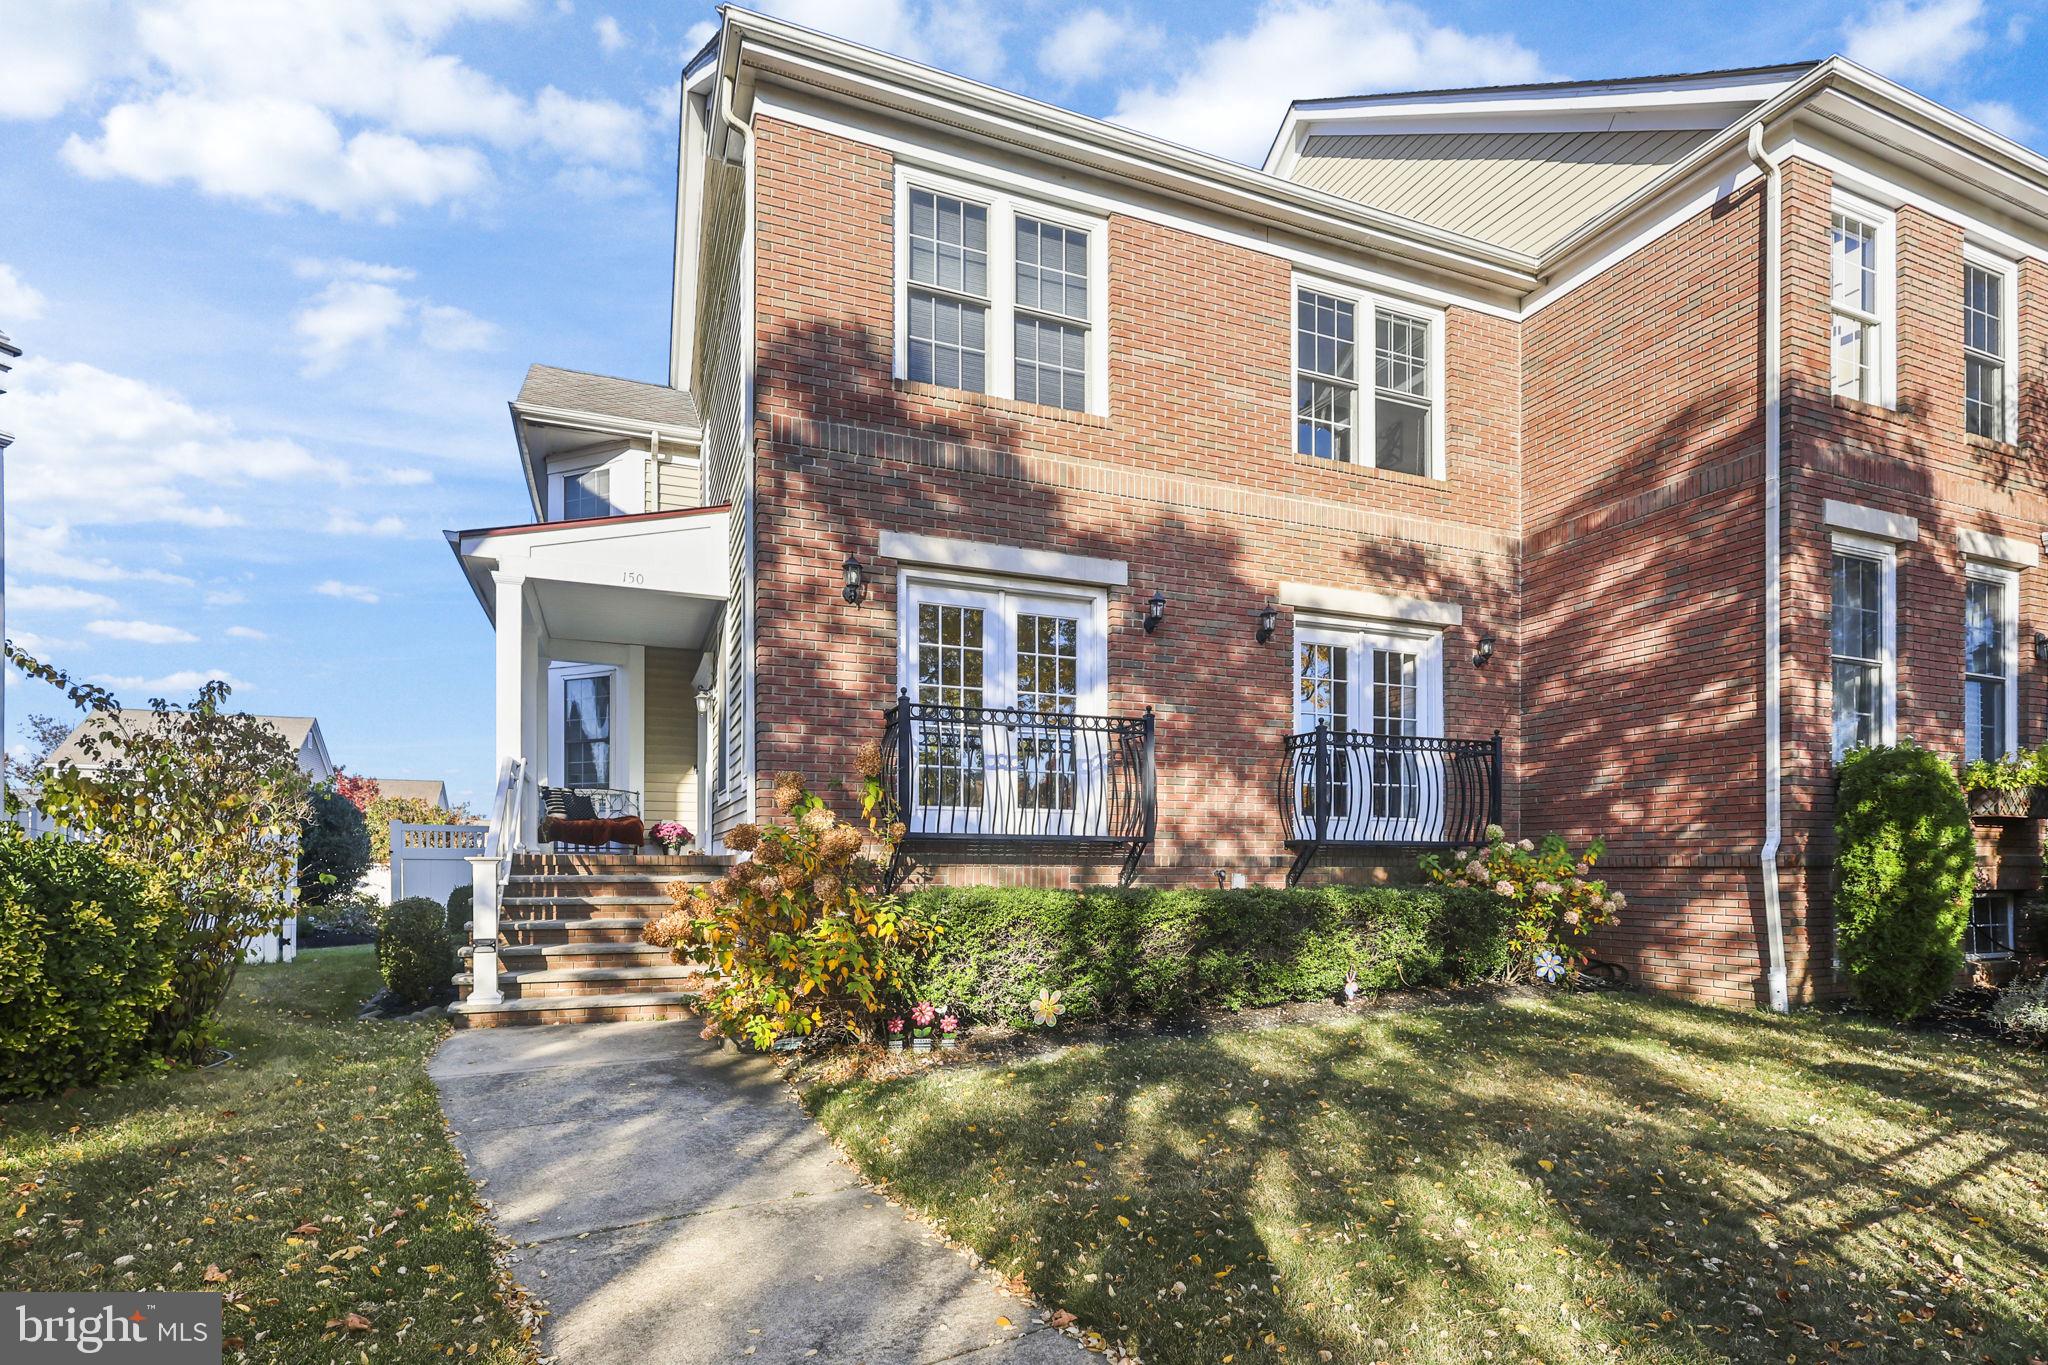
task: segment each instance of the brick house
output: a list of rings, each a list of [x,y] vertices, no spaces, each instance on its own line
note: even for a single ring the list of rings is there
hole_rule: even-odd
[[[2044,613],[2041,370],[2048,347],[2048,160],[1843,60],[1698,75],[1296,102],[1260,169],[1243,167],[758,15],[727,9],[719,35],[684,68],[671,370],[660,386],[535,366],[512,409],[533,518],[449,538],[495,629],[501,831],[478,899],[535,899],[583,876],[630,900],[632,870],[554,861],[537,845],[543,789],[594,789],[622,810],[693,823],[711,854],[784,768],[827,782],[882,739],[918,866],[944,881],[1224,884],[1411,876],[1417,847],[1474,840],[1486,824],[1605,840],[1630,912],[1600,950],[1648,984],[1726,1003],[1783,1005],[1835,990],[1829,910],[1832,762],[1843,745],[1908,737],[1962,757],[2041,743],[2048,702],[2029,642]],[[2028,952],[2027,897],[2040,883],[2037,824],[1986,825],[1971,948],[1989,964]]]

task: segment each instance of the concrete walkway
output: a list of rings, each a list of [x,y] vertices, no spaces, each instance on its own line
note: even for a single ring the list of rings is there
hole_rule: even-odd
[[[696,1365],[703,1361],[830,1362],[834,1365],[1070,1365],[1089,1356],[1077,1343],[1032,1321],[1036,1314],[868,1188],[808,1119],[767,1062],[701,1041],[692,1022],[674,1021],[459,1031],[445,1042],[430,1067],[459,1146],[505,1236],[519,1245],[516,1276],[550,1311],[541,1336],[544,1353],[570,1365]]]

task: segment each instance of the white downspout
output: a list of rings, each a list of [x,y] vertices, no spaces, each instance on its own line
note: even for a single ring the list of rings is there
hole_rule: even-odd
[[[1772,1011],[1789,1012],[1789,993],[1777,859],[1782,841],[1781,580],[1781,268],[1782,182],[1779,164],[1765,153],[1763,126],[1759,123],[1749,129],[1747,150],[1765,183],[1764,274],[1764,519],[1765,525],[1764,584],[1764,741],[1763,762],[1765,825],[1759,859],[1766,923],[1768,1004]]]

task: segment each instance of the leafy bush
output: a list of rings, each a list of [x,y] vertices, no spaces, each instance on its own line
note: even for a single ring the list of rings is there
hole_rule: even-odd
[[[903,995],[911,963],[932,936],[920,917],[877,889],[880,869],[863,855],[862,831],[839,821],[795,773],[785,773],[775,783],[774,800],[788,824],[737,827],[725,836],[728,846],[753,855],[707,887],[679,881],[668,888],[677,909],[647,926],[645,941],[670,950],[675,960],[705,964],[710,974],[699,1004],[708,1017],[705,1036],[724,1034],[766,1048],[785,1035],[806,1036],[834,1027],[865,1035],[873,1019]],[[870,743],[860,755],[865,810],[873,833],[888,838],[876,814],[882,803],[879,749]]]
[[[371,863],[386,866],[390,861],[390,823],[395,820],[406,824],[440,825],[475,824],[476,819],[463,804],[450,811],[422,798],[378,795],[372,797],[363,808],[371,846]]]
[[[372,941],[376,937],[379,918],[384,907],[374,896],[360,892],[350,896],[331,900],[327,904],[302,907],[300,913],[300,943],[302,947],[331,946],[340,943]]]
[[[445,907],[428,897],[406,897],[385,908],[378,927],[377,962],[386,987],[401,998],[420,1004],[428,1004],[439,991],[450,986],[458,967],[457,949],[447,930]]]
[[[1840,956],[1863,1002],[1872,1010],[1901,1021],[1919,1014],[1948,988],[1963,962],[1962,944],[1973,884],[1974,848],[1968,811],[1954,768],[1944,759],[1911,743],[1851,751],[1838,766],[1836,918]]]
[[[1966,793],[1978,791],[2024,791],[2048,785],[2048,746],[1996,758],[1973,760],[1963,767],[1960,779],[1961,788]]]
[[[910,976],[918,999],[956,1004],[972,1016],[1022,1025],[1040,991],[1059,990],[1068,1018],[1174,1017],[1204,1006],[1240,1008],[1336,996],[1352,972],[1365,992],[1495,978],[1509,966],[1510,905],[1497,895],[1469,888],[1398,887],[1211,890],[1183,889],[1058,889],[936,887],[912,895],[910,909],[939,930],[936,946]]]
[[[173,998],[172,977],[183,919],[141,871],[112,860],[100,846],[48,836],[31,841],[11,825],[0,825],[0,1099],[30,1097],[118,1076],[148,1056],[151,1023]]]
[[[300,830],[298,885],[300,905],[319,905],[351,895],[358,889],[370,865],[371,844],[363,812],[332,784],[319,784],[310,790],[311,809]]]
[[[470,883],[456,887],[450,892],[447,902],[447,929],[459,942],[467,939],[470,931],[469,926],[473,916],[474,887]]]
[[[1526,838],[1510,842],[1499,825],[1487,826],[1488,845],[1474,852],[1455,850],[1447,861],[1429,853],[1420,859],[1421,870],[1434,883],[1492,891],[1509,902],[1512,914],[1505,950],[1507,974],[1519,976],[1532,970],[1552,981],[1561,980],[1586,961],[1583,939],[1592,929],[1615,924],[1626,899],[1590,875],[1605,847],[1597,839],[1575,856],[1560,835],[1547,835],[1540,843]]]
[[[1992,1020],[2000,1030],[2014,1036],[2037,1043],[2048,1043],[2048,974],[2029,981],[2012,983],[2002,990],[1992,1009]]]

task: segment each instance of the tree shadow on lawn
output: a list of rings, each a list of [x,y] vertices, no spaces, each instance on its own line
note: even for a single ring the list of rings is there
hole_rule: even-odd
[[[872,1172],[1039,1293],[1152,1362],[1291,1359],[1470,1359],[1485,1351],[1558,1360],[1609,1350],[1650,1360],[1803,1356],[1816,1350],[1948,1348],[2019,1361],[2042,1332],[2041,1229],[2027,1220],[2048,1175],[2048,1130],[2038,1109],[1993,1108],[2002,1082],[2038,1091],[2038,1070],[2005,1058],[1812,1019],[1790,1024],[1658,1002],[1586,997],[1386,1015],[1358,1025],[1140,1041],[1075,1051],[1011,1070],[946,1069],[917,1080],[814,1094],[812,1103]],[[1966,1086],[1949,1073],[1965,1057],[1981,1066]]]

